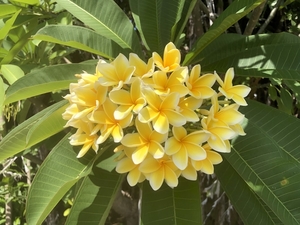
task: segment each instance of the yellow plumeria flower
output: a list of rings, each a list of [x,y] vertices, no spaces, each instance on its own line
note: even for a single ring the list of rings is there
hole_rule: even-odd
[[[202,147],[205,149],[207,156],[205,159],[197,161],[198,160],[191,160],[191,163],[196,170],[198,171],[202,170],[201,171],[207,174],[213,174],[214,172],[214,165],[221,163],[223,161],[221,155],[216,152],[211,150],[210,146],[207,144]]]
[[[131,156],[134,150],[134,148],[128,148],[124,146],[121,146],[121,147],[125,153],[125,157],[124,157],[117,162],[116,171],[119,173],[128,173],[127,178],[129,185],[134,186],[138,183],[139,183],[145,180],[145,176],[140,172],[139,168],[139,164],[135,164],[132,160]]]
[[[153,86],[155,91],[158,95],[162,95],[165,96],[173,92],[174,92],[178,93],[181,98],[187,94],[188,94],[189,90],[183,84],[187,77],[188,70],[186,67],[182,67],[174,71],[168,76],[165,72],[161,71],[157,71],[153,74],[152,79],[153,77]]]
[[[87,122],[78,120],[76,124],[77,124],[78,128],[77,132],[70,137],[70,144],[74,146],[76,146],[83,145],[77,156],[77,158],[80,158],[85,155],[88,150],[92,147],[92,149],[96,152],[97,152],[99,147],[97,143],[96,143],[98,136],[99,135],[93,134],[95,135],[91,135],[91,132],[93,128],[93,124],[91,122]]]
[[[161,57],[158,53],[154,52],[152,56],[155,64],[160,70],[166,72],[170,72],[175,70],[180,67],[181,56],[180,52],[172,42],[171,42],[167,44],[164,50],[163,60]]]
[[[232,129],[227,126],[221,126],[217,123],[213,121],[212,116],[207,116],[209,117],[206,117],[201,120],[201,124],[203,128],[203,130],[210,133],[210,137],[207,141],[210,147],[215,150],[219,152],[230,152],[231,148],[230,144],[229,139],[233,138],[236,134]]]
[[[139,113],[138,118],[142,123],[147,123],[152,121],[153,127],[156,131],[163,134],[168,132],[169,128],[169,124],[172,124],[174,126],[180,126],[185,125],[186,121],[185,117],[180,114],[180,113],[176,111],[179,101],[179,94],[175,93],[170,94],[162,100],[159,96],[156,95],[154,91],[148,89],[144,89],[144,94],[149,106],[144,107]]]
[[[114,139],[114,142],[120,142],[122,139],[124,134],[123,132],[123,128],[128,127],[132,120],[132,114],[130,114],[121,120],[118,120],[114,118],[114,113],[117,108],[117,105],[113,103],[110,99],[108,99],[104,102],[103,106],[103,110],[99,110],[95,111],[88,115],[88,119],[93,122],[97,124],[104,124],[103,129],[101,129],[101,134],[97,140],[97,144],[100,144],[104,142],[110,136],[108,135],[112,135]]]
[[[129,55],[129,64],[130,66],[134,66],[136,68],[133,75],[142,79],[145,78],[152,76],[155,66],[154,67],[154,62],[152,57],[149,59],[147,64],[141,59],[139,58],[137,54],[131,53]]]
[[[179,109],[178,110],[186,119],[186,120],[191,122],[195,122],[199,121],[199,117],[195,111],[197,109],[202,105],[202,99],[197,99],[191,96],[186,98],[181,98],[178,104]]]
[[[135,123],[138,133],[134,133],[126,134],[122,140],[121,142],[124,146],[132,148],[132,147],[136,148],[132,154],[132,160],[135,164],[139,164],[145,159],[149,152],[154,158],[158,159],[163,157],[164,155],[164,149],[161,144],[162,143],[167,139],[167,133],[163,134],[161,134],[152,129],[149,123],[142,123],[137,119],[136,119]]]
[[[112,63],[102,63],[98,64],[97,69],[102,76],[100,77],[99,78],[99,82],[104,86],[112,86],[116,89],[118,89],[122,88],[124,84],[128,84],[131,83],[131,78],[135,70],[135,66],[130,66],[128,60],[124,55],[120,54],[119,54]]]
[[[238,104],[244,106],[248,105],[247,104],[244,98],[248,95],[251,89],[251,88],[248,87],[244,85],[237,85],[233,86],[232,82],[234,77],[234,72],[233,68],[229,68],[225,74],[224,83],[216,73],[216,76],[217,80],[221,87],[219,87],[219,91],[228,99],[232,99],[234,101]]]
[[[181,171],[181,176],[182,176],[187,179],[190,180],[197,180],[197,171],[194,167],[191,162],[191,160],[190,158],[187,166],[184,170]]]
[[[213,74],[206,74],[201,76],[200,73],[201,73],[201,69],[200,65],[195,65],[192,69],[189,77],[186,82],[187,87],[189,90],[189,94],[194,97],[200,99],[206,99],[212,97],[215,93],[215,91],[211,88],[215,82],[216,80],[215,75]]]
[[[187,134],[186,128],[180,127],[172,127],[173,136],[168,139],[165,144],[165,153],[171,156],[174,163],[180,170],[184,170],[188,165],[188,159],[190,158],[194,160],[201,160],[206,158],[206,152],[201,146],[202,143],[206,142],[209,137],[209,134],[202,131],[197,131]]]
[[[157,190],[160,188],[164,180],[167,184],[167,185],[173,188],[177,186],[178,184],[178,177],[180,173],[180,172],[175,165],[171,159],[166,156],[160,159],[155,159],[151,157],[146,158],[140,165],[139,170],[145,175],[147,180],[149,180],[150,186],[151,186],[153,190]]]
[[[146,101],[142,94],[141,89],[141,83],[140,79],[136,79],[132,84],[131,87],[130,92],[126,91],[122,89],[118,90],[112,90],[109,94],[109,96],[110,100],[116,104],[119,104],[118,108],[115,110],[114,115],[115,119],[120,120],[124,119],[125,117],[129,115],[132,111],[137,114],[144,107],[146,103]]]

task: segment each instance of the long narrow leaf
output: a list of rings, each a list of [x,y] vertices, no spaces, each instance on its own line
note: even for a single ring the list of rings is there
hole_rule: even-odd
[[[14,155],[55,134],[62,130],[62,125],[64,122],[61,117],[62,110],[64,110],[66,102],[62,101],[51,106],[36,114],[16,127],[11,131],[1,140],[0,145],[0,161],[13,156]],[[45,127],[42,125],[47,125]],[[46,129],[49,128],[49,130]]]
[[[153,51],[160,53],[162,53],[166,44],[172,40],[172,28],[176,26],[177,22],[180,20],[181,14],[185,1],[180,0],[166,1],[161,0],[147,1],[146,0],[140,1],[135,1],[131,0],[129,4],[136,5],[130,9],[132,9],[135,16],[139,18],[138,29],[145,39],[147,46]]]
[[[189,65],[198,62],[196,58],[197,58],[199,53],[209,44],[220,35],[240,19],[246,15],[252,10],[262,3],[265,0],[236,0],[231,4],[226,9],[214,23],[209,30],[209,31],[204,34],[195,44],[191,52],[187,54],[183,63],[185,65]]]
[[[115,58],[119,53],[122,53],[128,55],[129,52],[122,48],[114,42],[104,37],[92,30],[87,28],[77,26],[59,25],[50,25],[45,27],[38,31],[36,35],[33,36],[33,39],[35,39],[64,45],[78,49],[93,53],[109,59]]]
[[[67,134],[55,147],[50,153],[39,169],[34,179],[29,191],[26,207],[26,216],[28,224],[42,224],[43,221],[59,201],[74,184],[81,178],[87,176],[90,172],[96,155],[92,153],[87,153],[84,157],[79,160],[76,156],[78,152],[69,144],[68,136]]]
[[[223,159],[223,162],[215,168],[215,172],[219,181],[220,181],[222,188],[225,190],[226,194],[229,198],[235,209],[238,213],[245,225],[255,225],[259,224],[270,225],[274,225],[274,222],[265,208],[262,203],[251,189],[247,184],[242,178],[228,162],[226,159]]]
[[[5,65],[2,65],[1,68],[1,72],[2,74],[8,82],[9,84],[13,84],[15,81],[24,76],[24,73],[21,68],[15,65],[9,64]]]
[[[132,24],[126,15],[118,5],[114,1],[110,0],[91,0],[87,1],[77,0],[58,0],[57,2],[63,7],[80,20],[101,35],[116,42],[118,44],[124,49],[128,49],[140,55],[142,54],[141,47],[136,31],[134,29]]]
[[[94,75],[96,66],[89,63],[83,64],[66,64],[50,66],[34,71],[19,79],[12,85],[8,89],[6,94],[6,98],[4,103],[7,104],[23,99],[39,95],[45,93],[58,90],[67,89],[70,83],[78,81],[74,74],[79,74],[85,71]]]
[[[115,172],[110,172],[102,170],[101,168],[95,167],[90,175],[84,178],[79,188],[69,215],[66,222],[66,225],[71,224],[75,224],[104,225],[116,195],[119,190],[122,183],[123,177]]]
[[[284,224],[300,224],[300,210],[299,206],[300,196],[300,147],[299,143],[300,121],[294,117],[277,110],[256,102],[249,100],[249,106],[240,110],[247,115],[248,121],[245,131],[247,135],[243,137],[239,137],[233,141],[233,149],[231,153],[223,156],[252,189]]]
[[[179,186],[173,189],[164,184],[159,190],[155,191],[152,189],[148,183],[143,184],[142,197],[142,218],[143,225],[169,224],[184,225],[197,225],[202,224],[201,217],[201,200],[200,196],[199,183],[196,181],[189,181],[185,179],[179,179]]]
[[[219,73],[225,73],[229,67],[234,67],[236,74],[240,76],[251,76],[279,78],[290,80],[299,80],[300,74],[299,57],[300,59],[300,38],[294,35],[286,33],[281,33],[277,34],[267,34],[246,36],[235,34],[228,34],[222,35],[199,54],[197,58],[202,66],[202,71],[209,72],[217,71]]]

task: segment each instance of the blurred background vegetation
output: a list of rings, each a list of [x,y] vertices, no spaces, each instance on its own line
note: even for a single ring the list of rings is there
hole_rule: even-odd
[[[56,44],[44,42],[40,43],[29,38],[43,27],[50,24],[63,24],[68,25],[73,24],[85,26],[82,22],[73,17],[70,13],[62,9],[53,0],[27,1],[0,0],[0,64],[4,90],[18,78],[7,80],[3,78],[8,71],[15,71],[15,76],[22,76],[30,71],[49,65],[65,63],[76,63],[92,59],[98,59],[97,55]],[[0,225],[25,224],[25,204],[27,191],[37,170],[52,148],[59,140],[54,136],[41,144],[31,147],[30,151],[25,151],[14,157],[0,163]],[[226,31],[228,32],[249,35],[253,34],[286,32],[300,36],[300,0],[267,0],[252,12]],[[252,88],[250,97],[299,118],[299,103],[300,83],[291,84],[277,79],[261,78],[251,78],[246,81]],[[201,174],[199,179],[202,189],[203,220],[205,225],[239,225],[243,224],[230,202],[215,176]],[[185,37],[182,41],[181,50],[183,55],[188,52],[195,40],[206,32],[220,14],[233,0],[198,0],[186,26],[184,30]],[[12,104],[2,109],[0,121],[0,139],[20,123],[53,103],[66,94],[63,92],[45,94]],[[135,188],[131,188],[124,182],[122,195],[117,198],[109,217],[106,225],[119,224],[133,225],[137,219],[137,197]],[[44,224],[63,224],[68,211],[72,204],[72,191],[56,207],[54,211],[48,216]],[[133,21],[128,0],[114,0],[120,7]],[[13,5],[22,7],[16,19]],[[11,22],[11,29],[7,29],[4,25]],[[245,82],[245,78],[240,78],[237,82]]]

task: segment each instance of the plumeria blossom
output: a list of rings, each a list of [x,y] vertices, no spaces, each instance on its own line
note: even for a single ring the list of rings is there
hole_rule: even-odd
[[[119,153],[116,157],[116,172],[121,173],[127,173],[127,182],[132,186],[148,180],[153,190],[158,190],[164,182],[171,188],[175,188],[178,184],[178,177],[181,176],[189,180],[197,180],[198,171],[211,175],[214,171],[214,165],[222,163],[222,153],[229,153],[231,149],[230,140],[239,135],[245,135],[242,124],[246,117],[239,110],[240,106],[247,105],[245,98],[251,89],[243,85],[232,85],[234,74],[232,67],[227,71],[224,81],[216,74],[202,74],[200,65],[193,66],[191,71],[186,67],[180,65],[181,57],[180,52],[173,43],[167,43],[162,57],[155,51],[146,63],[135,53],[130,53],[128,59],[120,53],[111,63],[100,59],[94,74],[83,73],[76,76],[79,82],[69,84],[69,93],[65,97],[70,104],[61,116],[67,121],[65,127],[69,126],[75,129],[74,134],[70,136],[70,145],[81,146],[77,158],[83,157],[90,149],[97,154],[99,149],[106,151],[102,146],[110,146],[114,143],[119,143],[114,152]]]
[[[208,140],[209,135],[203,131],[195,131],[189,134],[187,134],[186,128],[180,127],[173,127],[172,131],[174,136],[168,139],[165,144],[165,150],[166,154],[172,156],[173,163],[181,170],[185,170],[188,164],[188,159],[190,158],[194,160],[201,160],[206,158],[206,154],[205,150],[200,145]]]
[[[150,184],[153,189],[154,190],[158,190],[161,186],[164,180],[170,187],[176,187],[178,184],[178,179],[179,171],[172,160],[168,157],[166,156],[160,159],[148,158],[147,158],[141,163],[140,168],[139,166],[141,172],[145,175],[147,180],[149,180]]]
[[[144,94],[147,101],[148,105],[140,111],[139,116],[139,120],[144,123],[151,122],[152,120],[153,127],[156,131],[163,134],[168,132],[170,123],[174,126],[180,126],[185,125],[186,121],[185,117],[175,110],[179,102],[179,94],[175,93],[171,93],[164,99],[162,99],[151,90],[144,90]]]
[[[135,70],[133,75],[140,78],[146,78],[152,76],[152,75],[154,71],[154,62],[152,57],[149,59],[147,64],[141,59],[139,58],[137,54],[131,53],[129,55],[129,65],[135,67]]]
[[[234,72],[233,68],[229,68],[225,74],[224,83],[216,73],[216,78],[219,84],[220,84],[219,91],[228,99],[232,99],[238,104],[242,106],[246,106],[247,104],[244,98],[245,97],[248,95],[251,89],[248,87],[244,85],[237,85],[233,86],[232,82],[234,77]]]
[[[201,160],[191,160],[191,163],[194,168],[198,171],[200,170],[205,173],[208,174],[212,174],[214,173],[214,169],[213,165],[214,165],[218,164],[222,162],[222,158],[220,154],[212,150],[210,146],[207,144],[203,146],[203,149],[205,149],[207,157],[205,159]]]
[[[153,81],[154,91],[159,95],[167,96],[169,94],[173,92],[178,93],[180,97],[184,96],[189,92],[188,88],[183,85],[183,83],[186,79],[188,71],[186,67],[182,67],[173,72],[168,76],[166,72],[160,71],[156,71],[153,75]]]
[[[164,52],[163,59],[158,53],[154,52],[153,55],[153,59],[156,66],[162,71],[166,72],[170,72],[175,70],[180,67],[180,65],[181,57],[180,52],[173,43],[172,44],[171,42],[167,44],[164,50]]]
[[[215,82],[216,78],[214,74],[208,74],[200,76],[201,69],[200,65],[197,65],[193,67],[189,77],[186,82],[187,86],[189,90],[189,94],[194,97],[200,99],[206,99],[212,97],[215,93],[215,91],[211,88]]]
[[[120,145],[115,150],[115,152],[122,150],[124,153],[124,157],[121,158],[118,162],[116,169],[117,172],[122,174],[123,173],[128,173],[127,178],[128,183],[132,186],[136,185],[136,184],[141,182],[145,180],[145,176],[143,175],[139,169],[139,164],[135,164],[132,159],[131,156],[135,149],[136,148],[131,148]]]
[[[146,103],[145,99],[142,94],[141,89],[141,82],[138,78],[132,83],[131,87],[130,92],[127,91],[122,89],[118,90],[114,90],[109,93],[109,98],[110,98],[112,102],[119,105],[117,109],[114,112],[114,118],[119,120],[123,119],[131,113],[132,111],[137,114],[143,108]]]
[[[155,159],[163,158],[164,154],[164,149],[161,144],[162,143],[167,139],[167,133],[163,134],[161,134],[152,129],[152,128],[149,123],[141,123],[137,118],[136,120],[136,124],[135,125],[137,129],[138,133],[132,133],[126,134],[126,136],[122,139],[121,143],[125,146],[128,147],[135,148],[134,152],[132,154],[132,160],[135,164],[139,164],[145,159],[149,152]]]
[[[104,86],[112,86],[116,89],[120,89],[125,84],[129,84],[131,81],[132,76],[135,70],[135,67],[130,65],[127,58],[123,55],[119,54],[115,60],[111,63],[104,63],[98,64],[97,69],[102,76],[103,77],[99,77],[99,82]]]
[[[102,143],[111,135],[113,136],[115,142],[120,142],[122,139],[124,135],[123,130],[123,128],[127,127],[131,122],[132,120],[132,114],[127,115],[126,117],[120,120],[115,119],[114,114],[117,108],[117,105],[113,103],[110,99],[107,99],[103,105],[103,110],[101,110],[95,111],[88,116],[88,119],[94,123],[104,125],[103,129],[101,130],[101,134],[97,140],[97,144],[101,144]]]

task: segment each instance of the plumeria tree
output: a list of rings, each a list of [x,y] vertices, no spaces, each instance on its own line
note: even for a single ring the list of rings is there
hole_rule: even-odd
[[[293,96],[280,90],[270,97],[289,99],[278,105],[281,110],[256,102],[255,83],[262,78],[270,78],[274,86],[287,86],[295,95],[294,101],[298,101],[297,81],[300,77],[299,62],[300,38],[289,33],[246,35],[225,33],[229,28],[264,2],[263,0],[235,0],[216,19],[212,14],[213,22],[210,28],[189,47],[183,34],[194,7],[198,4],[196,0],[183,0],[129,1],[130,17],[113,0],[58,0],[54,2],[45,1],[47,7],[72,14],[76,19],[76,23],[49,24],[28,34],[31,46],[57,44],[93,54],[96,59],[75,63],[60,63],[33,70],[19,77],[20,69],[11,64],[15,51],[11,50],[10,57],[4,57],[0,63],[3,76],[8,82],[12,73],[17,78],[10,81],[7,90],[1,78],[2,105],[7,105],[47,93],[55,93],[59,95],[51,104],[11,130],[0,142],[0,161],[31,150],[48,139],[56,144],[38,169],[27,196],[26,217],[28,224],[41,224],[61,199],[70,196],[72,206],[67,213],[66,224],[105,224],[124,182],[138,189],[139,219],[142,224],[202,224],[202,204],[199,178],[202,174],[215,175],[234,207],[245,224],[299,224],[300,219],[299,204],[300,197],[299,186],[300,167],[299,158],[299,143],[300,121],[287,113],[286,103]],[[20,13],[24,13],[24,6],[40,3],[28,0],[6,5],[10,19],[6,21],[3,31],[9,34]]]

